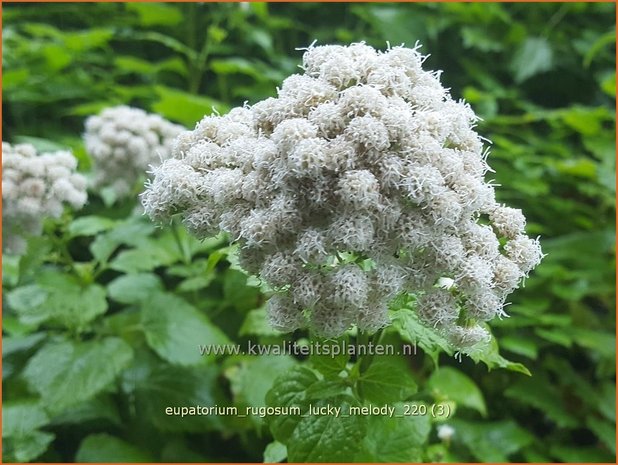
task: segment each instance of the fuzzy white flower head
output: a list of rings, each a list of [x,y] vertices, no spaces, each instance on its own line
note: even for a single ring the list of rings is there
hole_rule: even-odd
[[[171,158],[154,169],[155,178],[141,197],[147,214],[161,223],[178,213],[192,231],[201,236],[220,228],[240,245],[240,262],[248,272],[259,274],[276,292],[268,306],[273,325],[288,331],[307,326],[321,336],[338,336],[354,324],[361,330],[374,331],[388,323],[388,303],[401,292],[417,294],[417,311],[422,321],[444,334],[458,350],[467,351],[487,341],[488,332],[477,323],[501,316],[504,299],[542,258],[538,243],[523,235],[525,221],[519,211],[496,204],[494,187],[483,179],[488,167],[481,137],[474,130],[477,119],[469,105],[453,99],[440,82],[439,73],[422,70],[423,57],[416,48],[394,47],[382,52],[362,43],[347,45],[310,46],[303,55],[303,73],[288,77],[278,91],[278,96],[233,111],[225,116],[206,116],[193,131],[179,136]]]
[[[85,123],[85,132],[83,136],[87,152],[92,156],[94,163],[93,188],[111,187],[119,199],[130,194],[137,180],[146,173],[150,165],[158,165],[162,159],[169,158],[174,138],[184,131],[183,127],[172,123],[155,114],[150,114],[140,109],[126,106],[106,108],[98,115],[89,117]]]
[[[3,250],[10,253],[23,253],[27,236],[41,234],[43,219],[47,217],[58,218],[62,214],[65,203],[78,210],[87,202],[86,179],[75,172],[77,161],[70,151],[61,151],[37,155],[36,149],[30,144],[12,145],[3,141],[2,150]]]

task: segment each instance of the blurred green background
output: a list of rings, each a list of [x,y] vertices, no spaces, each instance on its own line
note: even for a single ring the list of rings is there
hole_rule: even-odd
[[[408,366],[420,389],[414,398],[428,401],[447,400],[457,407],[452,440],[440,440],[435,422],[419,447],[418,461],[614,462],[615,452],[615,7],[614,3],[448,4],[241,3],[3,4],[3,140],[34,143],[41,150],[70,147],[80,160],[80,170],[87,171],[91,164],[81,141],[84,118],[106,107],[127,102],[192,128],[203,115],[274,95],[283,78],[298,71],[303,45],[365,41],[374,46],[422,43],[426,69],[443,69],[442,81],[455,98],[465,98],[482,118],[477,130],[492,142],[490,161],[501,201],[525,211],[530,236],[540,235],[546,258],[506,308],[511,317],[491,324],[504,356],[529,368],[532,376],[441,356],[440,364],[451,368],[435,373],[430,356],[416,357]],[[5,461],[262,461],[264,447],[273,440],[260,419],[169,419],[161,416],[162,406],[177,404],[261,405],[276,373],[300,362],[289,358],[229,357],[207,362],[182,348],[178,327],[188,339],[206,334],[225,340],[281,341],[263,325],[262,295],[255,282],[238,271],[229,248],[219,239],[196,243],[181,229],[159,231],[133,212],[137,199],[109,207],[93,192],[87,209],[48,226],[46,236],[31,241],[25,257],[4,257],[3,433]],[[99,290],[101,312],[67,319],[67,307],[79,311],[84,283]],[[56,290],[56,300],[38,308],[33,303],[32,285]],[[157,308],[178,307],[174,320],[157,321]],[[273,445],[268,460],[282,459]],[[70,370],[78,361],[91,370]]]

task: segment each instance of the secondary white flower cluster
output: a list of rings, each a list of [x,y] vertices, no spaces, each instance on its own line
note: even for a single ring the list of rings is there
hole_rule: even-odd
[[[159,115],[148,113],[140,109],[126,106],[118,106],[105,109],[98,115],[89,117],[85,123],[84,140],[87,152],[91,155],[94,161],[94,169],[93,188],[111,187],[118,198],[125,197],[131,193],[137,180],[144,175],[150,165],[158,164],[170,156],[172,143],[175,137],[186,128],[172,123]]]
[[[224,230],[240,245],[241,263],[248,272],[259,274],[276,292],[267,305],[272,325],[287,332],[308,325],[320,336],[338,336],[355,323],[361,330],[374,331],[388,323],[387,303],[402,291],[418,295],[418,312],[424,322],[446,335],[456,348],[466,350],[488,339],[488,332],[479,324],[502,314],[504,299],[542,258],[539,242],[524,235],[525,219],[520,211],[496,203],[493,186],[483,180],[488,167],[482,141],[473,129],[477,117],[466,103],[454,101],[440,82],[438,73],[422,71],[423,58],[416,49],[393,47],[381,53],[362,43],[348,46],[311,46],[303,56],[304,74],[292,75],[283,82],[276,98],[269,98],[250,107],[233,109],[227,116],[207,116],[191,131],[178,136],[172,157],[154,170],[155,177],[143,195],[144,210],[156,221],[168,221],[173,214],[180,214],[188,228],[200,238]]]
[[[82,207],[87,202],[86,181],[82,175],[76,173],[77,161],[70,151],[61,151],[37,155],[36,149],[30,144],[11,145],[3,141],[2,146],[2,192],[3,250],[10,253],[22,253],[25,247],[27,235],[40,235],[42,228],[42,220],[47,217],[57,218],[62,215],[64,202],[77,209]]]

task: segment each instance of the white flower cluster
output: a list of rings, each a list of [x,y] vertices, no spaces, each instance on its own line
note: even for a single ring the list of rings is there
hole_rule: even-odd
[[[539,242],[524,235],[525,219],[520,211],[497,204],[493,186],[483,181],[488,167],[482,141],[473,129],[477,117],[466,103],[454,101],[439,80],[439,74],[421,70],[423,58],[414,48],[394,47],[380,53],[365,44],[309,47],[303,57],[304,74],[292,75],[283,82],[276,98],[269,98],[250,107],[233,109],[227,116],[207,116],[190,132],[183,133],[176,141],[173,157],[154,170],[155,177],[143,195],[144,210],[155,220],[165,221],[178,212],[192,233],[203,238],[223,229],[241,246],[241,263],[248,272],[259,274],[276,292],[267,305],[272,325],[287,332],[306,325],[322,336],[338,336],[355,323],[361,330],[374,331],[388,323],[387,303],[402,291],[418,295],[418,312],[424,322],[442,332],[457,348],[465,350],[489,338],[481,323],[503,314],[504,299],[542,258]]]
[[[2,146],[2,191],[3,251],[19,254],[24,251],[27,235],[40,235],[42,228],[42,220],[47,217],[57,218],[62,215],[64,202],[77,209],[82,207],[87,202],[86,181],[82,175],[76,173],[77,161],[70,151],[61,151],[38,155],[35,148],[29,144],[11,145],[3,141]]]
[[[119,106],[105,109],[98,115],[89,117],[85,123],[84,140],[87,152],[92,156],[95,165],[93,183],[94,188],[111,187],[119,199],[130,194],[139,178],[144,175],[150,165],[158,164],[170,156],[172,143],[175,137],[186,128],[172,123],[157,115],[148,113],[140,109],[126,106]]]

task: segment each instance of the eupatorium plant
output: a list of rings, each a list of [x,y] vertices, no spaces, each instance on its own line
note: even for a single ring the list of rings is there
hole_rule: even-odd
[[[75,208],[80,208],[87,202],[86,181],[82,175],[76,173],[77,161],[71,152],[66,151],[38,154],[34,146],[26,144],[11,145],[3,141],[2,146],[2,195],[3,251],[11,253],[20,253],[25,249],[25,236],[41,234],[43,219],[47,217],[57,218],[61,216],[65,203]]]
[[[493,185],[485,180],[487,151],[474,128],[477,118],[468,104],[453,99],[439,81],[439,73],[422,70],[423,58],[416,49],[393,47],[381,53],[362,43],[348,46],[309,46],[303,57],[303,72],[285,79],[276,97],[234,110],[224,116],[207,116],[192,130],[177,137],[172,157],[154,169],[154,177],[142,197],[146,213],[155,221],[165,222],[178,213],[192,233],[203,238],[224,230],[240,247],[241,263],[247,271],[257,274],[275,290],[267,305],[271,323],[285,332],[308,326],[319,336],[338,336],[353,325],[371,333],[389,323],[387,304],[403,291],[417,295],[417,314],[428,325],[442,332],[455,347],[467,352],[490,337],[482,323],[503,314],[504,299],[543,258],[539,242],[524,235],[525,219],[521,211],[496,203]]]
[[[140,109],[126,106],[119,106],[104,109],[99,115],[89,117],[85,123],[84,143],[95,164],[94,168],[93,188],[110,187],[118,198],[124,197],[130,194],[136,182],[150,166],[170,156],[172,140],[186,128],[167,121],[159,115],[148,113]]]

